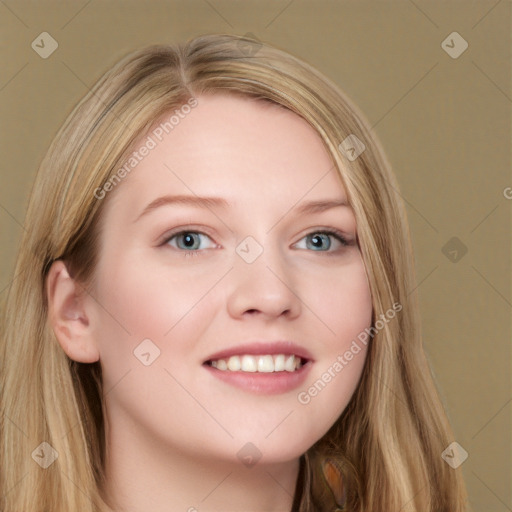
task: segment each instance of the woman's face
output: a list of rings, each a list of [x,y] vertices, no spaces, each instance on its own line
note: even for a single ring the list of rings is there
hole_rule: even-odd
[[[367,353],[363,343],[348,361],[345,355],[359,334],[371,325],[372,302],[364,265],[356,240],[356,224],[343,187],[328,154],[315,130],[296,114],[276,106],[228,95],[206,95],[198,97],[198,104],[159,141],[153,134],[155,144],[122,181],[106,194],[100,252],[93,295],[97,302],[90,322],[102,365],[108,425],[112,437],[197,457],[246,463],[287,461],[298,457],[326,433],[347,405],[359,381]],[[322,234],[325,230],[339,232],[347,245],[334,234]]]

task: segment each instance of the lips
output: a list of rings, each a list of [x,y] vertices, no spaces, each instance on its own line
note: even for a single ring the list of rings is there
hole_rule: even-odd
[[[243,390],[259,394],[278,394],[290,391],[300,386],[304,381],[314,361],[312,355],[304,348],[291,341],[277,341],[273,342],[255,342],[225,349],[212,354],[203,363],[203,367],[214,377],[225,383]]]

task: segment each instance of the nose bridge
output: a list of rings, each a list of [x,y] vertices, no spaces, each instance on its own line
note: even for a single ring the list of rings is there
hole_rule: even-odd
[[[241,241],[236,248],[233,269],[231,273],[231,281],[230,293],[228,297],[228,308],[232,316],[240,316],[247,312],[257,312],[270,316],[278,316],[284,314],[288,316],[294,316],[300,313],[300,303],[294,290],[297,283],[290,267],[286,265],[281,249],[272,236],[266,236],[261,241],[261,234],[258,241],[254,236],[248,236]]]

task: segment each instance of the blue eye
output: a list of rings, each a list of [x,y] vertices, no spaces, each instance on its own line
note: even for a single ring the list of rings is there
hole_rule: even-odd
[[[338,244],[341,244],[341,246],[346,246],[350,245],[341,233],[336,230],[323,230],[319,231],[313,232],[307,235],[301,240],[306,240],[306,247],[298,247],[301,248],[312,249],[313,251],[320,252],[328,252],[331,248],[333,244],[332,239],[334,238]]]
[[[201,243],[201,237],[209,238],[208,236],[202,233],[193,231],[181,231],[181,232],[174,234],[165,240],[164,244],[168,244],[175,248],[180,249],[184,251],[191,251],[186,253],[186,255],[191,255],[196,252],[200,249],[204,249],[209,247],[200,247]],[[176,238],[176,244],[172,243]]]

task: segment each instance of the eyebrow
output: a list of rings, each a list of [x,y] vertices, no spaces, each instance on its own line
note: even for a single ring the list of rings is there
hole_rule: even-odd
[[[198,208],[219,209],[225,209],[232,205],[223,198],[215,197],[196,196],[184,195],[167,195],[158,198],[147,205],[134,222],[138,221],[142,217],[150,212],[155,210],[160,207],[166,205],[186,205]],[[318,213],[330,209],[340,207],[351,207],[345,199],[327,199],[323,200],[311,201],[302,203],[291,210],[303,215],[306,214]]]

